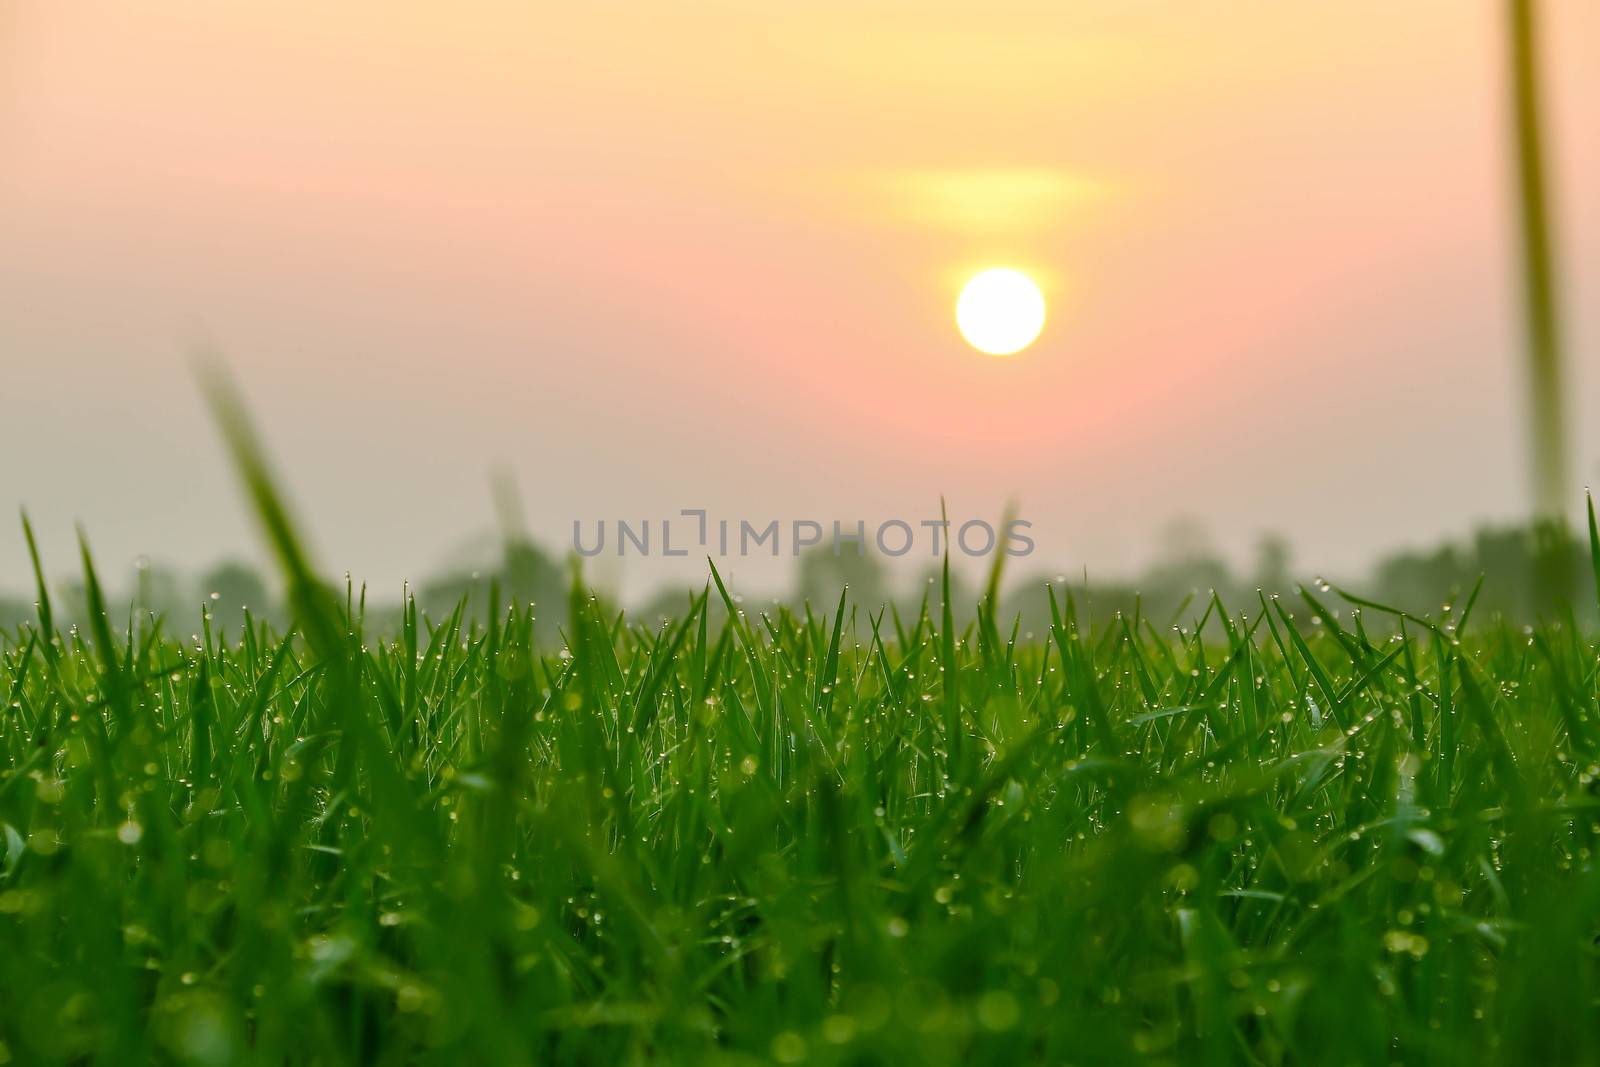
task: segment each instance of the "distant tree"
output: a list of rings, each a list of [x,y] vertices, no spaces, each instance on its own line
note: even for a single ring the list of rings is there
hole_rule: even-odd
[[[907,625],[912,624],[924,602],[933,618],[938,619],[942,610],[942,590],[943,574],[942,565],[932,565],[926,569],[910,587],[907,596],[895,598],[902,618]],[[950,577],[950,596],[953,616],[960,624],[973,618],[979,594],[978,589],[971,585],[959,570],[952,569]]]
[[[1139,589],[1158,603],[1181,603],[1183,597],[1192,593],[1203,595],[1214,589],[1224,593],[1234,589],[1234,578],[1225,561],[1221,558],[1209,533],[1203,524],[1191,517],[1180,517],[1169,523],[1162,532],[1160,557],[1136,583]]]
[[[490,578],[483,571],[454,568],[425,576],[414,592],[419,611],[437,623],[451,614],[464,598],[469,611],[483,612]]]
[[[33,620],[35,616],[33,605],[23,600],[9,597],[0,597],[0,628],[7,629],[13,628],[24,622]]]
[[[836,602],[842,589],[848,584],[851,602],[875,612],[886,602],[887,585],[884,565],[880,557],[869,549],[857,552],[855,546],[845,543],[836,554],[832,545],[822,544],[807,550],[798,560],[796,604],[810,603],[814,610],[830,610]]]
[[[1268,593],[1281,593],[1287,591],[1291,584],[1290,570],[1292,551],[1289,541],[1280,534],[1270,532],[1261,536],[1257,543],[1253,573],[1253,580],[1257,588]]]
[[[505,541],[499,564],[475,567],[463,565],[425,578],[416,591],[417,605],[422,612],[435,621],[445,619],[465,597],[468,618],[483,621],[491,606],[491,598],[497,598],[500,611],[514,603],[520,610],[534,604],[536,634],[541,641],[555,640],[566,618],[567,579],[559,565],[530,539],[515,537]]]
[[[567,583],[560,567],[530,539],[519,537],[506,541],[501,576],[504,594],[523,606],[532,603],[535,607],[535,629],[541,638],[555,638],[565,617]]]
[[[1193,516],[1181,515],[1171,519],[1162,527],[1159,537],[1159,553],[1162,560],[1169,563],[1186,563],[1192,561],[1214,559],[1217,555],[1214,541],[1209,530],[1202,521]]]
[[[200,595],[210,601],[214,615],[226,621],[233,621],[246,606],[256,615],[268,614],[271,609],[270,595],[264,580],[249,563],[232,558],[215,564],[199,577]]]
[[[71,626],[76,625],[88,617],[88,602],[86,585],[81,578],[74,577],[61,580],[51,596],[57,626],[64,631]]]
[[[673,585],[659,590],[637,608],[629,612],[630,619],[653,630],[657,628],[664,622],[679,620],[685,617],[692,599],[698,592],[685,587]]]
[[[136,566],[134,576],[134,599],[140,614],[148,614],[175,620],[186,613],[192,615],[197,607],[184,592],[184,581],[178,572],[168,564],[141,559]]]
[[[1396,607],[1420,614],[1438,614],[1444,599],[1461,586],[1464,576],[1471,570],[1471,563],[1457,546],[1445,544],[1428,550],[1400,552],[1381,558],[1374,569],[1371,582],[1375,596]]]

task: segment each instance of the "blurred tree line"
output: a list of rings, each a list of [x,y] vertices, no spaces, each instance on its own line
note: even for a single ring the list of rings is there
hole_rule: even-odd
[[[1383,555],[1363,579],[1334,579],[1352,592],[1419,615],[1438,615],[1446,603],[1457,603],[1484,577],[1476,609],[1481,619],[1499,615],[1517,623],[1565,616],[1569,609],[1586,625],[1596,620],[1587,544],[1558,526],[1483,526],[1466,539]],[[1288,540],[1271,533],[1260,538],[1248,567],[1230,565],[1198,522],[1177,519],[1163,531],[1156,560],[1139,574],[1114,580],[1037,569],[1007,575],[998,615],[1005,626],[1020,615],[1022,633],[1041,635],[1050,623],[1045,585],[1068,592],[1097,619],[1136,612],[1158,626],[1186,625],[1204,611],[1213,589],[1233,611],[1253,611],[1260,594],[1292,597],[1298,584],[1313,585],[1317,576],[1297,570]],[[513,534],[479,564],[448,567],[411,589],[420,611],[437,623],[464,603],[469,616],[482,619],[491,603],[533,605],[540,640],[559,640],[573,568],[522,534]],[[169,564],[141,560],[114,602],[191,627],[203,605],[217,625],[236,631],[246,609],[256,618],[282,624],[288,615],[280,592],[249,562],[225,558],[191,579]],[[896,575],[880,555],[818,546],[796,560],[793,588],[781,596],[753,600],[752,613],[782,602],[797,610],[830,611],[845,584],[856,606],[892,604],[908,623],[925,602],[936,615],[940,606],[940,566],[930,559],[922,573]],[[650,626],[682,615],[699,588],[666,588],[629,611],[631,617]],[[82,618],[84,600],[81,580],[61,582],[52,592],[58,618],[67,626]],[[394,597],[376,596],[368,599],[365,618],[370,629],[381,631],[398,624],[401,606]],[[958,618],[970,620],[981,592],[962,573],[952,572],[952,602]],[[34,618],[33,597],[0,595],[0,626]],[[1382,627],[1382,620],[1368,612],[1367,625]],[[714,596],[713,618],[723,609]]]
[[[198,619],[202,607],[218,619],[241,618],[246,608],[257,618],[282,622],[285,614],[281,599],[254,565],[239,559],[223,559],[202,570],[198,575],[190,575],[168,563],[141,559],[113,602],[142,616],[154,615],[177,621],[186,626]],[[70,578],[55,584],[51,589],[52,606],[61,625],[72,625],[82,620],[85,613],[85,587],[81,578]],[[7,627],[36,618],[33,596],[0,595],[0,624]]]
[[[1379,557],[1366,576],[1328,576],[1328,580],[1351,593],[1420,616],[1440,617],[1447,604],[1458,610],[1480,582],[1474,613],[1479,620],[1497,616],[1518,623],[1572,616],[1585,625],[1594,625],[1596,599],[1587,543],[1560,526],[1544,522],[1527,525],[1485,525],[1463,540],[1446,541],[1429,548],[1396,551]],[[1163,551],[1153,565],[1135,577],[1107,582],[1079,576],[1032,575],[1012,585],[1000,612],[1006,620],[1021,612],[1024,630],[1040,632],[1049,625],[1048,605],[1040,591],[1045,584],[1067,589],[1101,621],[1118,611],[1130,616],[1136,611],[1158,626],[1187,625],[1205,610],[1213,590],[1233,612],[1258,610],[1261,595],[1300,603],[1295,591],[1305,585],[1326,606],[1348,613],[1348,607],[1335,593],[1315,589],[1322,576],[1297,568],[1288,540],[1274,533],[1260,537],[1249,567],[1233,568],[1193,523],[1178,523],[1168,530]],[[1368,610],[1363,615],[1365,625],[1378,631],[1390,627],[1393,618]]]

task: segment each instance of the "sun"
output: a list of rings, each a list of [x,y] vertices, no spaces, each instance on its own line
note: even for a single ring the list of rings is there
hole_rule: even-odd
[[[1011,355],[1027,347],[1039,336],[1045,321],[1046,305],[1039,287],[1025,274],[1007,267],[984,270],[970,279],[963,288],[956,304],[956,321],[962,335],[972,347],[986,354],[1000,356]]]

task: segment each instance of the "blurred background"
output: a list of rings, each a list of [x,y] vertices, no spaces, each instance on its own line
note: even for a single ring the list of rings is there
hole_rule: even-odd
[[[1539,3],[1518,73],[1517,3],[1462,0],[1085,4],[727,0],[674,4],[370,3],[0,0],[0,500],[28,508],[52,582],[74,581],[74,523],[86,528],[103,572],[151,603],[274,603],[257,543],[190,370],[197,349],[222,352],[248,398],[326,571],[369,582],[374,600],[397,601],[403,579],[438,603],[494,579],[514,594],[558,600],[574,522],[658,520],[689,507],[749,520],[930,518],[944,495],[954,516],[996,519],[1015,500],[1038,548],[1011,568],[1017,584],[1055,575],[1180,605],[1186,589],[1269,587],[1323,573],[1431,604],[1493,567],[1508,609],[1530,604],[1523,579],[1541,566],[1531,515],[1581,512],[1583,484],[1600,475],[1600,382],[1590,370],[1600,335],[1600,5],[1580,0]],[[1045,288],[1051,314],[1039,342],[1009,359],[977,355],[954,330],[952,303],[964,278],[994,263],[1024,268]],[[803,596],[851,574],[858,591],[916,601],[929,563],[783,556],[719,563],[751,598]],[[593,561],[590,576],[643,611],[672,610],[706,572],[695,554]],[[0,522],[0,610],[30,610],[32,577],[19,523]],[[984,562],[955,559],[959,578],[981,589]],[[496,476],[522,503],[497,517]]]

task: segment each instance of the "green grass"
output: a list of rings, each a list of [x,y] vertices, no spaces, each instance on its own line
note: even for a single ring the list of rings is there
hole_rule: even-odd
[[[1472,616],[1470,597],[1434,619],[1402,618],[1329,589],[1248,604],[1199,603],[1179,620],[1092,616],[1092,604],[1052,598],[1050,633],[1024,642],[984,604],[973,623],[937,597],[916,619],[841,600],[821,614],[744,614],[715,579],[665,630],[640,630],[583,593],[566,606],[565,646],[536,647],[527,605],[494,607],[485,626],[407,614],[394,633],[365,633],[359,595],[318,583],[241,417],[226,425],[296,605],[295,631],[207,618],[181,638],[170,621],[109,616],[87,550],[88,632],[56,633],[42,581],[38,624],[0,637],[0,1043],[12,1062],[511,1063],[1580,1063],[1600,1061],[1597,955],[1600,722],[1596,645],[1568,622],[1528,629]]]

